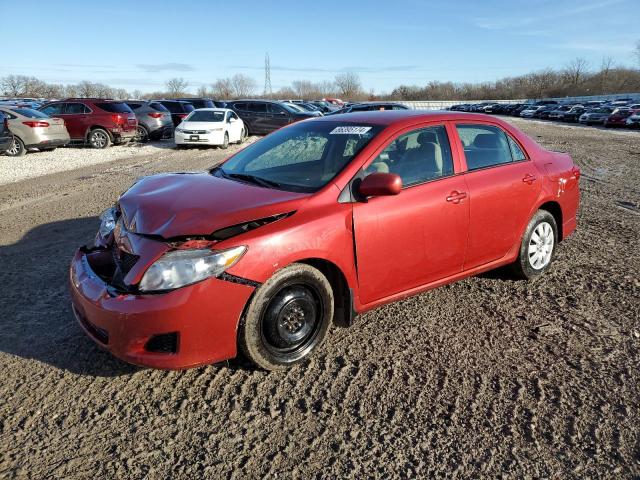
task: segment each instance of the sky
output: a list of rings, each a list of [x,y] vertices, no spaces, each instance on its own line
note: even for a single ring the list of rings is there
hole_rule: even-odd
[[[549,67],[560,68],[579,56],[596,69],[604,57],[612,57],[616,64],[634,65],[633,49],[640,36],[640,0],[359,0],[246,0],[238,1],[148,0],[99,2],[83,0],[0,0],[0,37],[4,39],[0,67],[0,77],[12,74],[34,76],[51,83],[76,83],[83,80],[105,83],[113,87],[146,92],[162,90],[167,79],[183,76],[193,93],[199,87],[240,72],[253,78],[261,92],[264,85],[264,54],[269,53],[273,90],[290,84],[292,80],[331,81],[339,72],[352,71],[358,73],[364,88],[379,93],[388,92],[398,85],[423,85],[430,81],[479,82],[522,74]]]

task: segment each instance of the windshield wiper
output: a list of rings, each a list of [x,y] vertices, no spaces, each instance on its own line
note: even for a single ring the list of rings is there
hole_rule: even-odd
[[[241,180],[258,185],[271,188],[281,188],[281,184],[277,182],[266,179],[252,175],[248,174],[232,173],[228,173],[220,170],[223,175],[228,178],[236,179]]]

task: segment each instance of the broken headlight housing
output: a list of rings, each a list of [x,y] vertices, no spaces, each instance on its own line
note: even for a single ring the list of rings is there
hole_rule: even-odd
[[[139,285],[139,290],[143,292],[153,292],[170,290],[198,282],[207,278],[218,276],[237,263],[247,250],[246,246],[241,246],[219,251],[214,251],[207,249],[174,250],[165,254],[153,263],[146,271]]]
[[[101,223],[99,229],[99,235],[105,240],[114,229],[118,218],[118,213],[115,207],[111,207],[103,212],[100,216]]]

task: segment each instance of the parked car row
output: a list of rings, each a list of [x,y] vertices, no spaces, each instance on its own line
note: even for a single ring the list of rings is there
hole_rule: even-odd
[[[451,106],[450,110],[518,116],[524,118],[546,119],[567,122],[576,122],[587,125],[600,125],[608,127],[640,128],[640,99],[627,98],[613,101],[590,101],[582,103],[563,103],[553,100],[544,100],[533,103],[500,104],[493,102],[486,102],[474,104],[463,104]]]

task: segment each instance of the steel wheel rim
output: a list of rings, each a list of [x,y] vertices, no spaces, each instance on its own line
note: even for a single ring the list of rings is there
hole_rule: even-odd
[[[295,356],[302,353],[313,345],[321,326],[324,312],[320,297],[314,289],[307,285],[296,284],[287,286],[277,293],[269,303],[264,311],[261,321],[262,338],[265,346],[273,354],[279,356]]]
[[[540,222],[535,228],[530,238],[527,252],[530,266],[536,270],[542,269],[550,263],[554,246],[554,234],[553,229],[548,222]]]
[[[100,132],[94,132],[92,136],[92,142],[96,147],[100,148],[104,148],[106,145],[107,141],[106,136],[104,133]]]
[[[12,143],[11,148],[7,150],[7,152],[10,156],[14,156],[17,155],[20,150],[20,148],[17,140],[15,138]]]

